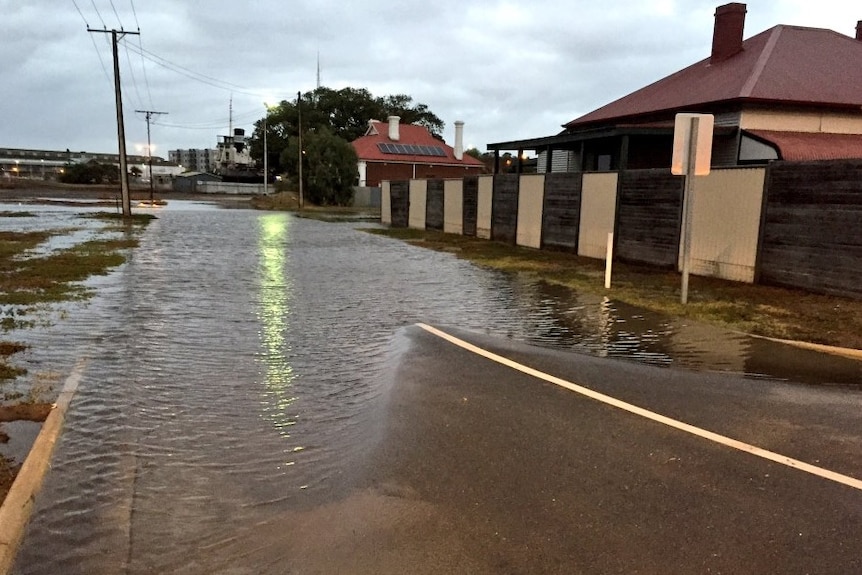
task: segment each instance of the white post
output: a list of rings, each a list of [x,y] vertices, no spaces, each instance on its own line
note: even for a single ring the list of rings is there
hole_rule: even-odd
[[[609,232],[607,239],[606,264],[605,273],[605,283],[604,287],[609,290],[611,286],[612,265],[613,251],[613,239],[614,235],[613,232]]]

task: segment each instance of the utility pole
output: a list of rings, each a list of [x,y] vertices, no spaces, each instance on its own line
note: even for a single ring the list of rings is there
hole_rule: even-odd
[[[302,138],[301,102],[301,92],[297,92],[298,129],[298,144],[299,150],[298,155],[299,165],[298,163],[299,189],[299,210],[303,209],[304,205],[302,167],[303,161]]]
[[[88,27],[87,31],[91,33],[111,33],[112,43],[116,109],[118,133],[121,189],[122,203],[122,212],[124,217],[131,217],[131,210],[127,165],[125,137],[122,105],[121,86],[118,55],[118,38],[128,34],[140,36],[140,32],[130,32],[122,30],[92,29]]]
[[[154,187],[152,167],[151,141],[150,136],[150,120],[153,115],[169,114],[166,112],[144,110],[136,110],[137,113],[144,113],[146,117],[148,145],[147,149],[148,153],[149,172],[150,192],[150,206],[154,206]]]

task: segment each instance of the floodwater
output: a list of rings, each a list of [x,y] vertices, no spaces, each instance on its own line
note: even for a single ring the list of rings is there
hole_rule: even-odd
[[[52,326],[17,332],[11,337],[34,345],[24,358],[32,376],[57,381],[78,365],[83,375],[16,564],[15,573],[201,572],[201,556],[282,511],[317,505],[340,486],[349,485],[374,437],[400,352],[406,344],[399,330],[416,322],[459,328],[582,352],[691,369],[724,371],[810,383],[860,384],[860,363],[787,348],[745,336],[656,316],[600,297],[582,296],[542,283],[518,281],[446,255],[356,230],[354,224],[323,223],[280,213],[220,209],[210,205],[176,201],[159,211],[126,264],[110,275],[92,281],[100,294],[86,305],[78,305]],[[73,209],[25,207],[39,218],[15,218],[12,225],[37,226],[53,218],[77,226]],[[248,573],[263,571],[262,566],[248,565]]]

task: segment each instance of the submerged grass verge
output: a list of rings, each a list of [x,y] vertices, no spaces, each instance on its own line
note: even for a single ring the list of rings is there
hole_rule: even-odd
[[[696,276],[690,277],[688,305],[680,304],[680,274],[674,271],[614,262],[611,290],[604,290],[604,261],[581,257],[568,252],[527,248],[486,240],[428,230],[391,228],[363,230],[371,233],[399,239],[425,248],[448,252],[482,266],[565,286],[576,291],[603,295],[612,299],[664,314],[688,318],[762,336],[862,349],[862,301],[845,298],[809,293],[801,290],[749,284]]]
[[[77,231],[72,229],[19,232],[0,231],[0,306],[0,328],[4,332],[36,325],[42,321],[35,318],[36,312],[56,303],[86,299],[92,292],[81,283],[91,276],[104,275],[126,261],[126,251],[138,246],[138,239],[128,232],[117,238],[113,232],[110,237],[97,237],[66,248],[40,253],[35,249],[51,238]],[[27,371],[9,363],[7,357],[24,349],[17,343],[0,340],[0,382],[23,375]],[[82,217],[144,225],[154,218],[148,214],[136,214],[131,220],[123,219],[117,214],[86,214]],[[115,226],[109,226],[100,231],[112,231]]]

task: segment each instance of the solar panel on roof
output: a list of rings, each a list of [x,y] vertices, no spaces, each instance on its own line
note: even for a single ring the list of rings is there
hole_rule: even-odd
[[[441,157],[446,157],[447,154],[443,148],[439,146],[431,146],[407,144],[395,144],[383,142],[377,144],[380,151],[387,154],[410,155]]]

